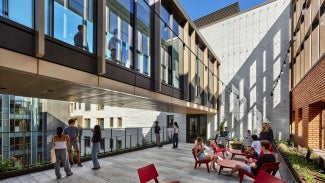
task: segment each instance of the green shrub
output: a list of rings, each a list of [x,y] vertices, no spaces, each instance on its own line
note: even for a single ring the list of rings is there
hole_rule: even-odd
[[[279,141],[278,143],[277,141],[277,146],[280,152],[286,157],[293,168],[299,176],[299,179],[303,179],[303,180],[308,182],[309,183],[315,183],[315,176],[319,177],[324,183],[325,181],[325,174],[321,172],[321,171],[318,167],[314,166],[314,164],[306,159],[305,155],[307,154],[308,149],[306,148],[300,148],[299,151],[295,147],[291,146],[288,145],[287,142]],[[311,154],[310,158],[314,158],[316,154],[312,153]]]

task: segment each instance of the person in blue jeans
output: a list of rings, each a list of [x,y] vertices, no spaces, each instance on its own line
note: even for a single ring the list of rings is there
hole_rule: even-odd
[[[92,158],[93,168],[91,169],[99,169],[100,167],[98,159],[98,155],[100,148],[100,141],[102,137],[101,132],[100,126],[99,125],[95,125],[94,127],[92,141],[93,144],[92,149]]]

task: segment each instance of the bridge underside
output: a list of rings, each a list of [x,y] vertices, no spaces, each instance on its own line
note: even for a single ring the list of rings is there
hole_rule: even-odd
[[[91,74],[78,70],[52,63],[47,61],[13,52],[0,48],[0,93],[21,96],[67,101],[97,104],[102,104],[111,106],[142,109],[169,112],[192,114],[216,114],[217,110],[161,94],[157,92],[150,91],[137,87],[105,78],[101,76]]]

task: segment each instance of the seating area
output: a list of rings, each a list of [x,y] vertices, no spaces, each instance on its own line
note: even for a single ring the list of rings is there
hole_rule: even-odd
[[[171,144],[164,145],[162,148],[154,147],[132,152],[121,154],[99,159],[102,168],[97,170],[92,170],[92,162],[90,161],[83,162],[83,167],[72,167],[73,176],[66,177],[63,168],[61,168],[62,177],[60,181],[72,183],[103,182],[104,183],[117,182],[138,183],[140,182],[139,175],[137,170],[148,165],[153,164],[156,170],[157,174],[153,174],[159,182],[170,181],[176,181],[190,183],[209,183],[213,182],[224,183],[232,183],[239,182],[239,177],[237,172],[231,176],[227,176],[214,171],[208,172],[205,166],[194,168],[195,161],[191,151],[193,144],[191,143],[179,143],[179,147],[177,149],[173,149]],[[8,179],[0,180],[0,183],[15,182],[20,183],[43,182],[54,182],[57,180],[53,169],[43,171],[24,175]],[[245,183],[252,183],[254,180],[247,176],[244,176],[242,182]],[[235,160],[243,161],[239,155]],[[276,177],[280,177],[278,170]],[[224,167],[225,172],[229,170]],[[155,182],[153,179],[149,182]],[[215,167],[219,170],[219,166]],[[230,159],[230,156],[226,157]]]

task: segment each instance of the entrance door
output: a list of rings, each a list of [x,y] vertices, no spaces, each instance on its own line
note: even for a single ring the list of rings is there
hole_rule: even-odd
[[[207,137],[207,132],[206,128],[207,124],[207,119],[206,115],[187,115],[187,135],[186,133],[187,138],[187,142],[191,143],[195,143],[194,142],[197,137],[200,137],[205,141]]]

